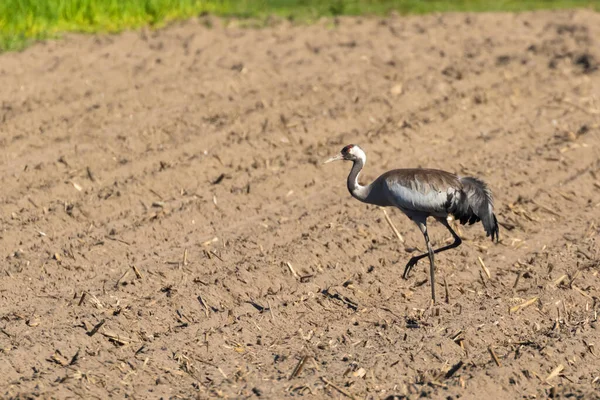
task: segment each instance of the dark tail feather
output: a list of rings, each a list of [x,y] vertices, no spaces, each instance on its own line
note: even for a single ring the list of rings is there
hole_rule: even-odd
[[[463,186],[463,190],[466,195],[466,204],[456,216],[464,226],[465,223],[472,224],[481,220],[487,236],[491,236],[492,241],[498,241],[499,235],[499,228],[496,217],[493,212],[493,200],[492,193],[484,182],[476,178],[470,177],[464,177],[459,179]]]

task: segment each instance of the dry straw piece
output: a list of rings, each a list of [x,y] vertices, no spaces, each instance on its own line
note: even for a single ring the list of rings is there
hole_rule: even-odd
[[[512,307],[509,309],[509,313],[512,314],[533,304],[539,299],[538,297],[534,297],[534,298],[528,300],[516,306]]]
[[[327,380],[327,379],[323,377],[319,378],[327,385],[330,386],[336,390],[343,395],[351,399],[355,400],[356,398],[352,395],[340,387]]]
[[[393,231],[395,235],[400,242],[400,243],[404,243],[405,242],[402,236],[399,232],[395,226],[384,208],[381,208],[382,211],[387,222]]]
[[[495,352],[492,347],[493,346],[488,346],[488,350],[493,360],[496,364],[497,366],[501,366],[501,364]]]
[[[305,363],[309,357],[310,356],[303,356],[298,363],[291,374],[289,378],[290,380],[298,376],[301,372],[303,368]]]
[[[481,257],[478,257],[478,260],[482,269],[487,277],[488,280],[491,279],[491,275],[489,270],[485,265]]]
[[[559,364],[548,376],[545,380],[548,381],[556,377],[564,370],[564,366],[561,364]]]

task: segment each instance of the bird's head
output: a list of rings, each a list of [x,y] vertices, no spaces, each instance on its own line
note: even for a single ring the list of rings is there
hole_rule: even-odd
[[[349,144],[343,148],[340,152],[327,160],[323,163],[327,163],[340,160],[354,161],[359,160],[366,161],[366,156],[363,150],[357,145]]]

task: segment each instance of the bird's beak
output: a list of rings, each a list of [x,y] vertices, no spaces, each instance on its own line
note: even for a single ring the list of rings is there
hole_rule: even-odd
[[[340,153],[330,158],[323,162],[323,164],[329,163],[334,161],[343,160],[343,155]]]

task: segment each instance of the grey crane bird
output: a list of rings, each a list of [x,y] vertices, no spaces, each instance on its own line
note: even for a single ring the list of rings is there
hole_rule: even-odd
[[[398,169],[389,171],[383,174],[370,184],[365,186],[359,184],[358,177],[366,162],[366,155],[359,146],[351,144],[344,147],[340,153],[328,159],[325,163],[340,160],[352,161],[353,165],[347,180],[347,186],[351,195],[362,202],[385,207],[396,207],[417,224],[424,236],[428,252],[411,258],[405,268],[403,276],[406,280],[412,267],[422,258],[429,257],[432,300],[436,302],[434,270],[435,272],[434,254],[458,247],[463,242],[448,223],[447,218],[450,214],[462,224],[473,224],[481,220],[486,233],[493,240],[498,241],[499,229],[496,217],[493,211],[493,200],[491,191],[483,181],[472,177],[461,177],[445,171],[433,169]],[[431,246],[427,230],[427,219],[430,215],[447,228],[454,238],[453,243],[434,250]]]

